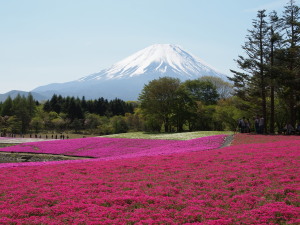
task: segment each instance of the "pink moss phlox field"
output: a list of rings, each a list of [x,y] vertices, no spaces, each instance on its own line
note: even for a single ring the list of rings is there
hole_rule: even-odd
[[[217,135],[215,136],[211,136],[184,141],[172,140],[160,140],[138,139],[112,138],[89,138],[75,139],[51,141],[26,143],[14,146],[3,148],[0,149],[0,151],[13,152],[31,152],[38,153],[59,154],[73,156],[82,156],[98,158],[112,158],[146,156],[161,154],[169,154],[181,152],[212,149],[220,147],[224,141],[225,135]]]
[[[234,135],[236,136],[231,144],[232,145],[250,144],[255,143],[266,143],[271,142],[288,141],[288,140],[292,141],[296,140],[300,140],[300,136],[298,135],[257,135],[251,134],[239,133]]]
[[[0,175],[0,224],[217,224],[229,225],[234,224],[300,224],[299,198],[300,168],[299,164],[300,150],[300,140],[282,139],[276,142],[238,145],[206,151],[192,151],[175,154],[150,156],[104,161],[100,160],[39,166],[8,168],[2,168]]]

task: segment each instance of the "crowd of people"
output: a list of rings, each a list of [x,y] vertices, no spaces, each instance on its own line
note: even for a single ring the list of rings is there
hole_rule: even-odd
[[[236,130],[239,130],[241,134],[242,133],[249,133],[254,131],[257,134],[264,134],[265,127],[265,120],[263,116],[255,116],[254,118],[253,116],[254,125],[253,127],[250,121],[250,120],[244,117],[238,120],[238,126]],[[300,124],[299,122],[295,129],[291,124],[292,123],[286,123],[286,125],[281,129],[279,129],[278,133],[280,134],[282,133],[288,135],[296,134],[300,134]]]
[[[238,127],[241,133],[250,133],[253,129],[251,128],[253,128],[251,123],[250,120],[244,117],[240,119],[239,119],[238,123]],[[254,122],[254,127],[255,133],[259,134],[263,134],[264,132],[264,123],[265,125],[264,117],[262,116],[257,116],[253,118]]]
[[[66,136],[63,134],[57,135],[56,133],[55,135],[53,134],[48,136],[47,134],[43,136],[42,135],[34,134],[35,135],[31,134],[30,133],[29,138],[36,138],[53,139],[69,139],[69,137],[67,134]],[[26,136],[22,134],[19,135],[11,133],[7,134],[0,133],[0,137],[5,137],[16,138],[20,137],[18,138],[26,138]]]
[[[294,128],[291,124],[292,123],[287,123],[279,133],[281,133],[289,135],[296,134],[300,134],[300,124],[299,122],[295,129]]]

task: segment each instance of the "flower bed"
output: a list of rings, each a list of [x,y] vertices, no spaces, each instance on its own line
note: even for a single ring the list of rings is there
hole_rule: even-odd
[[[189,140],[188,141],[168,140],[159,140],[137,139],[109,138],[89,138],[75,139],[51,141],[26,143],[18,145],[0,149],[0,151],[13,152],[31,152],[38,153],[59,154],[73,156],[82,156],[100,158],[109,158],[113,159],[118,158],[156,155],[161,154],[169,154],[181,152],[212,149],[220,147],[224,140],[225,135],[215,135],[217,136],[212,136]]]
[[[265,135],[249,134],[245,134],[239,133],[234,135],[236,136],[231,144],[232,145],[250,144],[255,143],[266,143],[271,142],[286,141],[291,140],[289,141],[300,140],[300,136],[294,135]]]
[[[69,163],[17,168],[2,168],[0,175],[0,202],[0,224],[192,224],[300,224],[299,197],[300,168],[299,164],[300,148],[300,141],[287,139],[272,143],[259,144],[237,145],[211,151],[199,151],[165,155],[138,157],[128,159],[104,161],[97,160],[78,163]]]

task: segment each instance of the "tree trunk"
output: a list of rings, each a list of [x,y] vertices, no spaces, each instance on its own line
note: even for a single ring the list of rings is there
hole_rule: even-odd
[[[275,133],[275,126],[274,128],[275,120],[275,105],[274,103],[275,99],[274,92],[275,94],[274,79],[273,73],[274,59],[274,43],[272,40],[271,45],[271,71],[270,76],[271,82],[270,99],[270,133],[273,134]],[[274,34],[273,27],[272,29],[271,27],[272,31],[272,37]]]
[[[261,17],[260,20],[261,20],[260,25],[260,40],[259,38],[260,46],[260,76],[261,88],[262,106],[262,112],[264,119],[264,131],[261,132],[266,133],[267,133],[267,128],[266,126],[267,122],[267,118],[266,101],[266,92],[264,74],[264,56],[263,39],[263,17]]]
[[[271,88],[270,99],[271,103],[270,108],[270,133],[273,134],[275,133],[275,105],[274,103],[275,99],[274,95],[275,89],[273,84],[271,84]]]
[[[167,117],[165,120],[164,126],[166,134],[168,131],[169,133],[169,121]]]

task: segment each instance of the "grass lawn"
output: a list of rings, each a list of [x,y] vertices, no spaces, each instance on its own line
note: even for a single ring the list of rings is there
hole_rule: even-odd
[[[176,140],[188,140],[203,137],[217,135],[223,134],[227,135],[231,135],[234,133],[231,131],[195,131],[197,132],[192,132],[172,133],[154,133],[136,132],[132,132],[119,134],[107,135],[102,137],[121,138],[144,139],[155,139]]]

